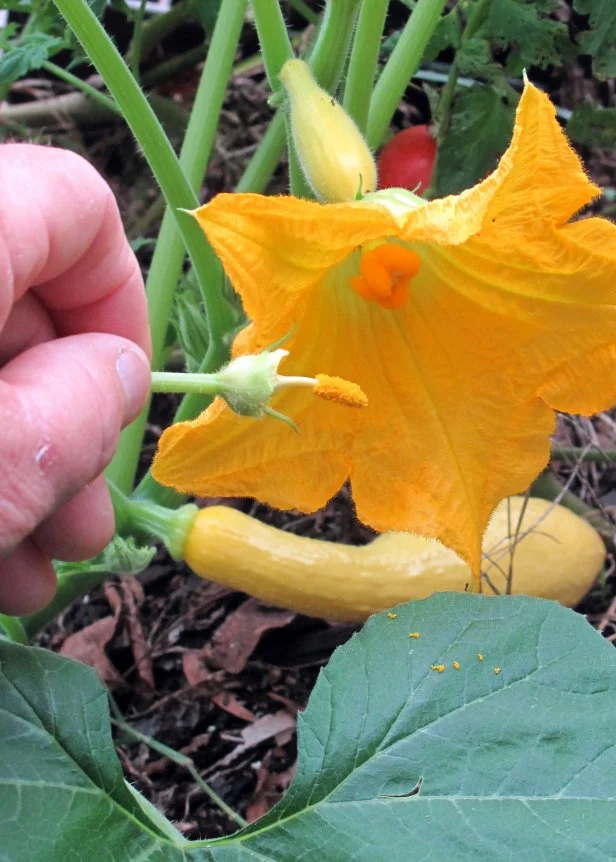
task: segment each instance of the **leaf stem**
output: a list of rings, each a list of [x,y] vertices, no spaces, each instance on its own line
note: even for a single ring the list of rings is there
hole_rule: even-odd
[[[121,116],[121,112],[117,104],[114,100],[69,71],[58,65],[50,61],[43,61],[42,68],[89,96],[94,100],[107,109]]]
[[[16,617],[8,615],[0,614],[0,634],[3,632],[9,640],[19,644],[28,645],[29,639],[26,631],[20,619]]]
[[[199,774],[191,758],[163,744],[130,726],[123,717],[113,699],[110,697],[111,707],[115,717],[111,719],[112,724],[124,732],[127,736],[146,745],[179,766],[184,768],[188,771],[195,782],[214,804],[218,806],[224,814],[241,828],[249,824],[221,798]]]
[[[295,55],[289,38],[278,0],[253,0],[252,5],[254,18],[269,85],[274,95],[280,94],[282,88],[278,75],[286,61]],[[289,162],[289,180],[290,190],[295,196],[310,197],[310,192],[305,180],[293,145],[290,125],[287,112],[283,112],[286,128],[286,134]]]
[[[446,0],[419,0],[402,32],[401,36],[384,69],[373,92],[370,104],[367,133],[367,140],[370,147],[376,149],[382,144],[395,111],[401,100],[409,81],[420,65],[426,46],[440,19]]]
[[[367,128],[370,103],[377,67],[383,29],[390,0],[363,0],[360,10],[350,59],[344,93],[343,106],[355,121],[360,131],[365,134]]]
[[[204,240],[203,234],[196,222],[178,210],[198,207],[198,200],[158,120],[146,98],[101,24],[84,0],[54,0],[55,4],[83,46],[91,61],[98,70],[135,136],[176,220],[177,226],[191,258],[200,284],[207,299],[208,324],[213,338],[219,337],[224,329],[226,317],[221,293],[217,290],[216,279],[211,276],[217,272],[217,261],[211,248]],[[151,323],[160,326],[160,322],[153,317]]]
[[[245,14],[245,0],[223,0],[215,26],[180,155],[179,163],[185,171],[190,186],[195,190],[200,187],[212,149],[227,82],[230,74]],[[152,331],[154,370],[160,367],[168,323],[171,315],[175,290],[180,277],[185,253],[183,243],[175,222],[176,213],[169,207],[165,213],[147,281],[148,304]],[[222,269],[195,220],[184,214],[184,219],[189,219],[197,230],[202,247],[208,250],[209,262],[206,309],[208,314],[210,346],[213,357],[222,364],[226,355],[224,336],[231,325],[222,292]],[[108,470],[108,476],[127,494],[132,489],[148,413],[148,407],[123,433],[115,456]],[[216,315],[212,316],[212,305],[209,299],[216,295]],[[204,370],[210,370],[216,366],[207,364]]]
[[[607,463],[616,461],[616,449],[598,450],[600,449],[588,449],[585,447],[553,447],[551,451],[551,460],[583,462]]]
[[[486,0],[478,0],[472,8],[460,37],[460,44],[456,50],[455,56],[449,70],[446,82],[441,92],[441,96],[438,105],[438,138],[439,144],[445,137],[449,129],[451,121],[451,112],[459,75],[459,56],[463,44],[473,37],[482,23],[486,10]],[[432,189],[439,191],[439,155],[438,148],[433,171],[432,188],[427,191],[430,197]],[[458,27],[459,19],[458,6],[455,11],[458,15]]]

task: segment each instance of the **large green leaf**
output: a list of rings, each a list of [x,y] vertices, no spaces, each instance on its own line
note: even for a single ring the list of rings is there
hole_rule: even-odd
[[[41,649],[20,646],[0,639],[0,859],[15,862],[61,862],[85,859],[107,862],[143,859],[165,859],[162,828],[146,815],[145,809],[125,783],[111,738],[106,692],[91,669]]]
[[[433,181],[438,197],[460,192],[484,178],[495,166],[510,142],[514,119],[514,108],[509,93],[500,93],[492,86],[475,84],[472,88],[458,90],[453,102],[450,126],[445,137],[439,144],[436,175]]]
[[[123,798],[115,804],[115,789],[101,793],[103,774],[89,768],[83,747],[89,742],[108,759],[107,743],[101,745],[101,735],[85,734],[73,701],[72,734],[79,742],[65,751],[74,768],[65,782],[79,790],[77,765],[85,757],[92,804],[105,801],[108,809],[106,827],[122,833],[121,841],[105,830],[106,856],[101,854],[101,837],[85,804],[77,810],[53,791],[55,762],[42,756],[40,743],[24,744],[8,771],[9,786],[25,771],[18,763],[38,758],[37,818],[25,804],[12,826],[0,827],[0,847],[11,849],[7,858],[38,860],[94,858],[128,862],[138,859],[190,860],[194,862],[325,860],[329,862],[406,862],[411,859],[492,860],[516,859],[573,862],[613,859],[616,806],[616,652],[582,618],[555,604],[531,598],[438,594],[429,599],[398,607],[395,618],[381,613],[335,655],[320,676],[305,713],[300,718],[298,774],[284,800],[261,821],[223,841],[188,843],[157,838],[153,824],[140,846],[137,837],[144,827]],[[53,816],[78,842],[79,854],[50,855],[50,820]],[[26,701],[54,714],[58,696],[37,703],[35,684],[29,683]],[[44,834],[35,839],[20,820],[35,824],[46,799]],[[66,660],[44,654],[57,673],[56,688],[67,669]],[[30,739],[29,721],[25,717],[10,742]],[[92,705],[92,674],[80,671],[89,680],[81,702]],[[26,650],[10,645],[8,663]],[[0,821],[9,809],[0,794]],[[119,770],[108,765],[105,785]],[[443,674],[431,667],[444,664]],[[3,746],[0,763],[7,759]]]
[[[584,32],[578,37],[582,51],[593,57],[593,68],[595,75],[603,79],[616,75],[616,3],[612,0],[574,0],[574,9],[578,12],[589,16],[590,30]]]

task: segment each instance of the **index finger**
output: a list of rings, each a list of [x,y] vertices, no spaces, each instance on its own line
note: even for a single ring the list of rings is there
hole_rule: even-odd
[[[0,330],[4,325],[13,304],[29,289],[33,289],[47,309],[59,336],[91,332],[105,332],[129,338],[150,353],[150,340],[145,295],[139,266],[126,238],[115,199],[109,186],[88,162],[69,151],[26,144],[5,144],[0,147]]]

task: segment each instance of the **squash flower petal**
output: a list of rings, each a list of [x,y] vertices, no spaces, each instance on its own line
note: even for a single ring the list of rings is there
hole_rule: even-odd
[[[200,420],[171,427],[164,433],[153,473],[158,480],[184,491],[215,495],[250,495],[281,508],[317,509],[350,477],[358,518],[378,530],[405,530],[440,539],[479,572],[482,534],[498,501],[524,490],[547,463],[555,409],[589,414],[609,407],[616,399],[616,226],[597,218],[569,219],[598,194],[560,128],[548,98],[527,82],[518,108],[512,142],[492,175],[464,193],[412,207],[389,206],[382,191],[354,203],[325,205],[286,197],[221,195],[195,213],[243,301],[252,323],[236,340],[235,351],[252,353],[276,341],[295,326],[286,373],[337,375],[357,382],[369,399],[364,412],[319,402],[304,392],[280,392],[272,406],[290,415],[302,430],[299,436],[271,421],[243,420],[215,403]]]

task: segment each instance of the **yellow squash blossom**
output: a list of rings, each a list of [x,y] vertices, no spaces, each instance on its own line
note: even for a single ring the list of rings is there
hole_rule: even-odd
[[[220,196],[194,213],[243,301],[251,323],[236,339],[235,352],[256,352],[292,331],[284,374],[312,375],[318,371],[356,381],[369,398],[364,412],[317,401],[308,390],[288,390],[274,396],[272,407],[291,417],[301,429],[299,436],[280,422],[237,417],[219,400],[198,419],[171,427],[163,435],[153,469],[157,481],[183,491],[203,495],[251,495],[278,508],[318,509],[350,478],[358,519],[380,531],[403,530],[438,538],[479,571],[482,533],[499,500],[525,489],[547,462],[555,410],[587,414],[608,408],[616,399],[616,227],[601,218],[569,219],[598,194],[557,123],[549,99],[528,83],[519,104],[512,142],[493,175],[462,194],[424,203],[401,191],[378,192],[354,203],[322,204],[297,199],[243,194]]]

